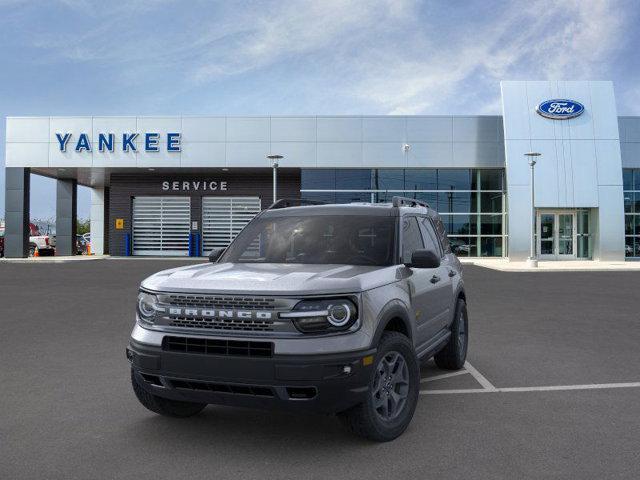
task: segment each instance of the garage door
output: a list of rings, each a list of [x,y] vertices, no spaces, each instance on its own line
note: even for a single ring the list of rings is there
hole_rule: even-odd
[[[166,255],[187,256],[190,230],[190,197],[134,197],[133,202],[133,255]]]
[[[202,218],[203,252],[207,255],[213,248],[226,247],[253,217],[261,211],[260,197],[210,197],[202,198]]]

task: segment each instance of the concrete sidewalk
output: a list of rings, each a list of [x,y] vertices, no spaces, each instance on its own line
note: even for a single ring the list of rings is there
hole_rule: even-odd
[[[593,271],[636,271],[640,272],[640,262],[632,261],[613,262],[576,260],[572,261],[538,261],[538,268],[532,268],[527,266],[526,262],[512,261],[503,258],[497,259],[493,258],[489,259],[467,259],[461,258],[460,261],[464,264],[470,264],[499,271],[512,272],[560,272]]]

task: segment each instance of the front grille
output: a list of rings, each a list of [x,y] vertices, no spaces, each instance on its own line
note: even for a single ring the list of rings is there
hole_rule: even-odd
[[[275,298],[257,297],[229,296],[205,295],[183,295],[173,294],[167,296],[167,303],[174,306],[183,307],[193,307],[219,309],[228,309],[239,308],[247,310],[255,309],[258,310],[271,310],[275,309]]]
[[[230,356],[255,357],[272,357],[273,353],[273,342],[247,341],[242,341],[218,339],[206,339],[168,336],[163,339],[163,349],[167,351],[196,354]]]
[[[175,380],[173,379],[169,381],[173,387],[177,389],[183,389],[221,393],[225,393],[239,395],[245,395],[267,397],[274,397],[274,391],[269,387],[250,385],[236,385],[220,383],[203,382],[190,380]]]
[[[212,318],[200,317],[190,317],[171,315],[166,316],[170,321],[169,325],[176,327],[216,330],[251,331],[273,331],[273,320],[243,319]]]

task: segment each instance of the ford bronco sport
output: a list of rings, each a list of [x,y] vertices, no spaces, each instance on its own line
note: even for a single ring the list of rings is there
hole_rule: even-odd
[[[395,197],[391,204],[359,204],[292,206],[292,201],[280,200],[252,220],[226,249],[214,250],[209,257],[212,264],[200,264],[158,272],[142,282],[138,298],[136,322],[127,350],[134,393],[146,408],[159,414],[180,417],[195,415],[209,404],[275,408],[337,414],[354,433],[380,442],[394,439],[406,429],[416,409],[420,383],[420,362],[435,357],[436,364],[443,369],[462,369],[466,358],[468,323],[461,265],[450,249],[442,222],[436,212],[420,201]]]

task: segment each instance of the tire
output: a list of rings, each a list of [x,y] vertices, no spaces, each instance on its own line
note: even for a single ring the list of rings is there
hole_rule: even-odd
[[[36,245],[34,244],[30,244],[29,247],[29,252],[28,256],[31,257],[33,257],[35,253]]]
[[[139,383],[136,377],[135,373],[132,368],[131,373],[131,380],[134,392],[137,398],[144,407],[153,412],[164,416],[184,418],[195,415],[202,411],[206,406],[206,404],[172,400],[163,398],[152,394],[146,391]]]
[[[366,401],[338,415],[343,424],[354,434],[374,441],[381,442],[391,441],[401,435],[407,428],[413,416],[418,401],[420,377],[419,364],[413,345],[407,337],[397,332],[385,332],[381,338],[371,372],[368,395]],[[392,368],[396,367],[394,377],[398,380],[385,383],[382,371],[385,365]],[[392,400],[397,397],[391,396],[391,390],[395,392],[398,397],[405,395],[403,400]],[[391,404],[396,404],[397,411],[392,414]],[[392,397],[385,402],[385,394]],[[397,363],[399,357],[401,361]]]
[[[458,370],[463,368],[466,360],[468,345],[468,315],[465,301],[459,297],[456,305],[456,309],[454,319],[451,328],[451,336],[446,346],[434,356],[435,363],[439,368],[449,370]]]

